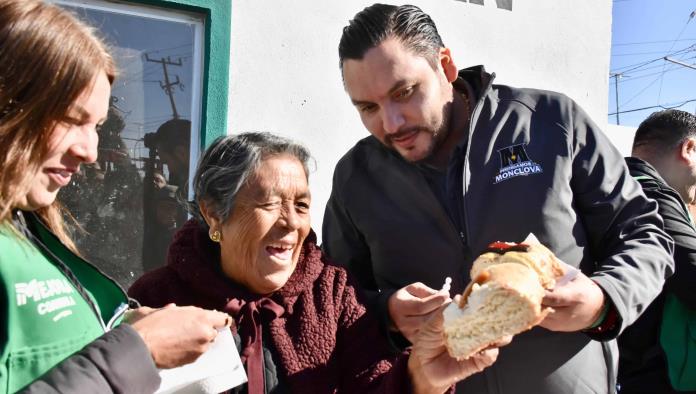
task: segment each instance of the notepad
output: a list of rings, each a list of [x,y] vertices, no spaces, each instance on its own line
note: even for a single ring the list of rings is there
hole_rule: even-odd
[[[213,394],[222,392],[247,382],[247,377],[243,367],[231,332],[229,328],[224,328],[219,333],[210,348],[193,363],[172,369],[160,370],[161,384],[156,394],[168,394],[172,393],[183,394]]]

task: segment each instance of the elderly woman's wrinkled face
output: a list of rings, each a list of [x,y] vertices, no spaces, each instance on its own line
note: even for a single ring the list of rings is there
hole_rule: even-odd
[[[311,200],[306,174],[301,162],[291,155],[279,155],[266,158],[256,172],[240,190],[237,195],[234,209],[228,220],[220,226],[221,236],[221,260],[223,270],[227,276],[258,294],[267,294],[279,289],[287,282],[297,264],[302,245],[310,230],[310,220],[309,209]]]

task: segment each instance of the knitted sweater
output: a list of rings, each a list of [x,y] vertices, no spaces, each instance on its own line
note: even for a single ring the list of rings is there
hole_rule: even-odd
[[[330,393],[347,392],[406,393],[411,391],[406,355],[393,356],[380,331],[377,319],[367,312],[361,295],[357,293],[353,282],[344,269],[328,262],[316,244],[316,236],[312,231],[303,244],[297,267],[285,285],[267,297],[285,309],[282,314],[265,323],[266,332],[270,332],[270,340],[275,351],[282,383],[292,392]],[[190,305],[231,312],[230,304],[237,302],[253,302],[260,298],[224,276],[220,268],[220,246],[209,239],[206,229],[194,220],[190,220],[175,236],[169,249],[167,265],[146,274],[130,287],[129,294],[144,305],[158,307],[173,302],[180,306]],[[233,315],[239,326],[239,317]]]

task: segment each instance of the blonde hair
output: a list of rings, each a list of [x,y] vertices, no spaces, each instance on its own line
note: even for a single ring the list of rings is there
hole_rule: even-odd
[[[105,71],[111,84],[116,76],[115,64],[105,45],[96,36],[93,30],[65,10],[38,0],[1,0],[0,5],[0,145],[2,149],[0,156],[0,224],[11,223],[12,211],[30,189],[33,176],[40,168],[48,149],[47,142],[56,124],[64,120],[71,106],[85,89],[90,88],[99,73]],[[37,213],[51,230],[69,247],[75,251],[75,246],[65,230],[62,208],[56,200],[52,205],[39,209]]]

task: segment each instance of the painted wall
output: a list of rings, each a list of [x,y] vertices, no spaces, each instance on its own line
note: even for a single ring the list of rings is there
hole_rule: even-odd
[[[289,2],[270,0],[232,0],[232,17],[228,133],[256,130],[273,131],[302,141],[316,157],[316,170],[309,176],[313,196],[312,217],[314,229],[319,233],[325,204],[331,189],[331,179],[336,162],[357,141],[368,134],[343,90],[338,65],[337,47],[342,29],[357,11],[374,2],[361,0],[337,1],[296,0]],[[455,0],[412,0],[434,18],[445,44],[452,49],[454,58],[459,68],[483,63],[489,71],[496,71],[498,83],[560,91],[575,99],[601,125],[606,125],[608,72],[611,36],[611,1],[591,0],[574,2],[551,0],[475,0],[476,4]],[[511,10],[497,8],[499,4],[512,4]]]
[[[637,127],[629,126],[624,126],[612,124],[607,124],[603,130],[612,142],[623,156],[630,156],[633,140]]]

